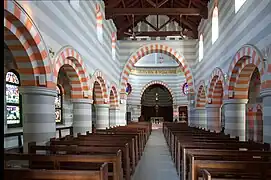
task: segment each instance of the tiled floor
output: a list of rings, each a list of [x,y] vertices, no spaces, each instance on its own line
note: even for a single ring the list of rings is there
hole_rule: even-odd
[[[172,160],[162,132],[162,129],[154,129],[148,141],[146,146],[142,157],[138,165],[132,180],[177,180],[179,179],[175,168]]]

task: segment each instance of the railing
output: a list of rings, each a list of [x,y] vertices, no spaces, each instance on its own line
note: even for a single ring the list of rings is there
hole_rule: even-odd
[[[22,153],[23,151],[23,145],[22,138],[23,132],[13,132],[15,133],[10,133],[4,134],[4,138],[12,137],[16,137],[16,135],[18,139],[17,141],[18,146],[17,147],[5,148],[5,151],[14,151]],[[64,130],[69,129],[70,133],[70,135],[73,135],[73,127],[71,126],[69,127],[57,127],[56,130],[57,132],[58,130],[59,138],[63,137],[62,136],[62,130]]]

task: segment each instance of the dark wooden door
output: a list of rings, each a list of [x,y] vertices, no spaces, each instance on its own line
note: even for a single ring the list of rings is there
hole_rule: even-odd
[[[183,120],[182,119],[183,114],[185,117],[185,121],[188,122],[188,111],[187,106],[179,106],[179,120]]]

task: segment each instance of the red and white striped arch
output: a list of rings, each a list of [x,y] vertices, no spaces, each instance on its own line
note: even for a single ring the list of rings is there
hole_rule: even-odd
[[[205,107],[206,103],[206,93],[205,84],[203,80],[201,80],[198,85],[197,88],[197,96],[196,96],[197,98],[196,103],[196,107]]]
[[[109,95],[110,93],[109,97],[110,109],[117,108],[119,103],[118,102],[118,92],[117,87],[115,83],[112,83],[110,87]]]
[[[167,88],[171,95],[173,102],[174,104],[175,100],[174,94],[172,90],[168,85],[169,84],[162,82],[164,81],[151,81],[146,84],[144,86],[141,90],[140,94],[140,98],[142,98],[143,95],[145,90],[152,85],[158,84],[163,86]]]
[[[94,103],[99,104],[108,104],[108,97],[107,82],[105,76],[100,70],[96,70],[93,76],[91,77],[90,82],[90,86],[91,96],[93,99]]]
[[[186,78],[186,82],[188,83],[189,89],[190,92],[194,92],[194,83],[193,79],[192,72],[189,67],[188,64],[183,56],[178,52],[172,48],[166,45],[162,44],[149,44],[140,48],[134,53],[131,56],[124,66],[121,76],[121,93],[122,99],[126,99],[127,97],[125,93],[126,83],[127,85],[129,75],[135,63],[145,56],[152,53],[161,53],[166,54],[174,59],[179,65],[179,66],[182,70],[183,71]]]
[[[213,71],[209,80],[208,88],[208,92],[207,94],[208,100],[211,99],[211,102],[207,102],[210,104],[215,104],[219,106],[223,105],[222,104],[224,93],[225,85],[224,74],[222,70],[220,68],[216,67]]]
[[[226,98],[229,98],[230,91],[234,92],[234,96],[230,98],[239,99],[248,99],[249,83],[252,75],[256,67],[259,70],[261,79],[261,89],[262,87],[262,83],[266,80],[268,80],[268,77],[264,77],[264,71],[265,73],[263,58],[259,50],[255,47],[251,45],[245,45],[240,49],[238,50],[233,59],[229,69],[229,74],[228,89],[226,92]]]
[[[45,76],[45,85],[41,85],[50,88],[55,88],[55,86],[52,82],[52,77],[51,64],[45,44],[37,28],[34,23],[19,4],[15,1],[11,0],[4,0],[4,40],[13,54],[21,78],[21,82],[23,86],[39,86],[36,80],[36,76]]]
[[[64,68],[63,69],[67,74],[69,78],[71,87],[72,87],[71,98],[76,99],[84,98],[84,92],[89,92],[89,75],[87,74],[87,70],[81,57],[79,53],[73,48],[69,46],[66,46],[60,50],[55,59],[54,68],[54,83],[57,84],[58,73],[59,73],[60,68]],[[87,97],[90,98],[92,97]]]

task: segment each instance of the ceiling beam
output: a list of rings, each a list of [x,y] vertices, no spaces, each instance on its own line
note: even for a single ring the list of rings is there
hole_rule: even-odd
[[[175,19],[176,18],[171,18],[173,17],[169,18],[169,20],[167,21],[158,28],[158,32],[160,30],[169,23]]]
[[[123,7],[123,8],[127,8],[126,7],[124,0],[121,0]],[[129,23],[131,22],[129,16],[127,14],[126,17]]]
[[[140,32],[136,32],[134,33],[139,35],[136,35],[140,37],[141,36],[158,37],[174,36],[180,36],[181,32],[182,31],[141,31]],[[130,36],[126,34],[122,34],[120,37],[120,38],[123,37],[128,37]],[[189,33],[191,34],[189,30],[187,33],[186,31],[186,34],[183,35],[188,35]]]
[[[117,32],[119,33],[117,34],[121,34],[125,31],[132,26],[133,26],[133,23],[131,22],[129,23],[127,23],[123,25],[120,27],[119,28]],[[134,18],[134,21],[135,27],[137,23],[145,19],[147,16],[139,16]]]
[[[132,14],[137,15],[181,15],[179,14],[186,15],[193,15],[197,16],[200,15],[206,17],[206,11],[208,16],[208,11],[207,7],[206,10],[203,10],[196,8],[105,8],[105,12],[106,16],[107,19],[113,16],[132,15]]]
[[[115,2],[114,0],[112,4],[112,1],[110,1],[109,1],[107,6],[107,7],[112,8],[116,7],[122,0],[116,0]],[[109,2],[111,3],[109,5]]]
[[[162,6],[169,1],[167,0],[165,0],[161,2],[157,5],[157,9],[158,8]]]
[[[151,0],[146,0],[146,2],[147,2],[154,7],[156,7],[156,3],[155,3]]]
[[[145,19],[143,22],[144,22],[154,29],[156,31],[158,31],[158,28],[153,25]]]

